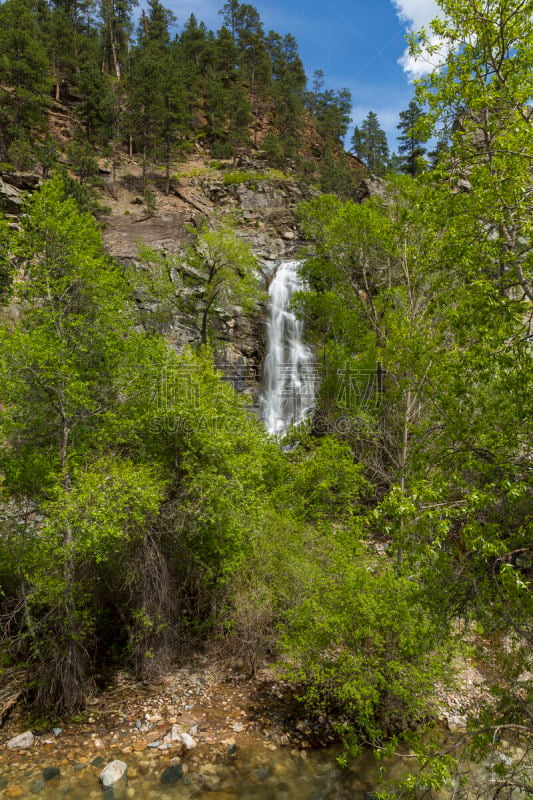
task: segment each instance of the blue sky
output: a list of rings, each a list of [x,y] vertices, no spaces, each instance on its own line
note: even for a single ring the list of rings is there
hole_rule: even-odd
[[[413,95],[412,77],[425,71],[422,64],[413,64],[406,53],[405,33],[410,29],[418,29],[437,15],[436,0],[254,0],[246,0],[257,8],[263,20],[266,31],[272,29],[281,34],[292,33],[297,40],[306,71],[311,80],[314,69],[324,69],[327,88],[339,89],[345,87],[351,90],[353,101],[353,125],[361,123],[369,110],[375,111],[388,136],[391,152],[397,148],[396,135],[399,112],[406,108]],[[220,27],[222,19],[217,13],[225,0],[167,0],[166,5],[172,9],[178,18],[178,25],[182,25],[191,12],[213,29]]]

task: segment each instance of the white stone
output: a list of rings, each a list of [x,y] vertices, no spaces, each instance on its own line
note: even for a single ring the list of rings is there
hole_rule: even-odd
[[[104,788],[108,788],[111,787],[126,777],[127,765],[123,762],[119,760],[115,760],[107,764],[100,774],[100,780]]]
[[[189,750],[195,748],[197,745],[197,743],[193,737],[188,733],[182,731],[180,725],[173,725],[170,732],[170,738],[172,742],[177,742],[182,744]]]
[[[187,750],[193,749],[198,745],[194,738],[187,733],[183,733],[179,736],[182,743],[183,743]]]
[[[169,734],[171,741],[178,742],[176,741],[181,741],[181,732],[182,734],[181,726],[178,724],[173,724],[171,728],[170,734]]]
[[[242,722],[237,722],[231,725],[231,727],[233,731],[237,733],[240,733],[244,730],[244,726]]]
[[[29,730],[14,737],[7,742],[7,747],[12,750],[23,749],[27,749],[31,747],[34,743],[35,739],[33,733]]]
[[[451,732],[457,732],[466,730],[467,724],[467,720],[465,716],[455,715],[450,715],[447,719],[447,723],[448,727]]]

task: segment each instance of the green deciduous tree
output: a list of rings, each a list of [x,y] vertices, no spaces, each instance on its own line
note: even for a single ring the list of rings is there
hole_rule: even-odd
[[[92,611],[85,601],[83,566],[92,547],[90,561],[110,557],[119,526],[128,539],[124,521],[131,514],[132,529],[141,530],[162,491],[160,483],[146,475],[146,493],[133,492],[140,499],[136,507],[131,504],[135,471],[124,461],[103,490],[88,503],[87,498],[102,479],[103,462],[96,466],[104,428],[113,425],[114,414],[135,396],[136,362],[142,355],[141,337],[133,331],[127,300],[128,287],[116,266],[104,255],[99,228],[90,214],[79,214],[75,201],[65,198],[63,183],[57,176],[28,201],[22,230],[12,246],[17,262],[26,264],[27,279],[16,286],[22,316],[16,326],[2,325],[3,438],[9,437],[10,447],[2,450],[2,468],[6,484],[16,497],[32,496],[34,503],[47,498],[45,527],[37,538],[30,538],[23,558],[28,560],[23,635],[38,671],[40,703],[71,707],[82,701],[89,677],[88,642],[93,623]]]
[[[262,297],[257,274],[258,263],[249,244],[238,238],[231,226],[225,225],[212,229],[205,226],[195,232],[193,244],[189,248],[184,259],[164,257],[154,251],[142,248],[140,252],[148,273],[138,276],[140,291],[162,299],[167,312],[179,309],[188,315],[198,332],[201,343],[206,344],[209,334],[215,332],[221,315],[229,313],[238,308],[241,313],[251,313],[257,306]]]

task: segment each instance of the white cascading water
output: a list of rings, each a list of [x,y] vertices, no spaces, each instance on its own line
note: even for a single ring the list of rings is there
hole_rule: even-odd
[[[264,369],[263,390],[260,402],[261,417],[270,435],[283,436],[291,426],[299,424],[307,418],[314,408],[316,381],[312,350],[303,342],[303,322],[296,317],[290,306],[293,293],[304,288],[297,271],[300,261],[288,261],[280,263],[269,288],[270,302],[270,312],[267,335],[267,353]]]

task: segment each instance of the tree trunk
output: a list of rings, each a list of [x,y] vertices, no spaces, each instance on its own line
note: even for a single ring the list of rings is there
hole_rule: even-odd
[[[146,127],[146,123],[143,128],[143,154],[142,175],[142,179],[143,193],[146,192],[147,184],[147,139],[148,137]]]
[[[170,172],[171,150],[171,145],[170,138],[171,137],[167,136],[166,145],[166,152],[165,175],[165,195],[169,197],[170,189]]]
[[[115,39],[113,33],[113,27],[110,23],[110,44],[115,72],[116,77],[119,82],[121,79],[121,70],[116,48],[116,44]]]
[[[205,345],[207,342],[207,329],[208,311],[208,307],[206,307],[203,312],[202,316],[201,335],[201,343]]]

